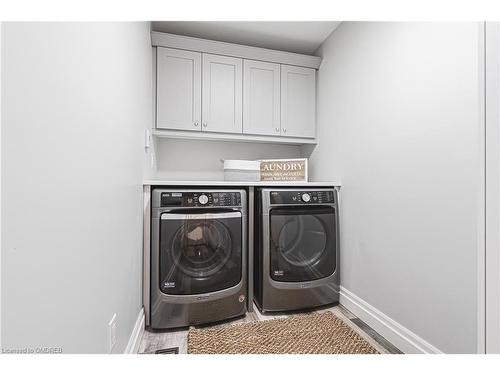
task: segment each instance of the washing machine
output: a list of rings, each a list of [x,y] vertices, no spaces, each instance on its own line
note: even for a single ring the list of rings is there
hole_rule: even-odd
[[[150,291],[149,327],[153,329],[168,329],[210,323],[246,314],[247,282],[247,196],[245,190],[226,189],[214,190],[166,189],[161,188],[152,190],[151,244]]]
[[[333,188],[262,188],[256,190],[255,209],[256,214],[254,233],[254,300],[258,308],[264,313],[271,312],[300,310],[338,303],[339,297],[339,258],[338,213],[337,191]]]

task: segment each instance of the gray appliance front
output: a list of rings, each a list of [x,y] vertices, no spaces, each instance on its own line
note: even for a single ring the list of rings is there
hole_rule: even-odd
[[[202,190],[208,194],[214,192],[237,192],[241,194],[241,205],[232,207],[224,207],[223,211],[214,207],[193,207],[188,210],[181,208],[161,207],[161,193],[197,192],[201,190],[173,190],[159,189],[152,192],[152,238],[151,275],[150,328],[155,329],[167,329],[209,323],[231,318],[246,314],[247,282],[247,225],[246,190]],[[235,247],[239,253],[241,265],[241,276],[234,286],[216,288],[217,284],[206,292],[201,289],[210,277],[219,277],[220,281],[224,279],[224,270],[216,267],[207,267],[198,282],[198,288],[194,287],[196,281],[189,283],[189,278],[185,276],[187,287],[174,290],[175,282],[166,282],[165,275],[161,276],[162,259],[161,250],[160,239],[162,225],[170,225],[180,220],[188,225],[192,222],[197,222],[202,224],[234,231],[226,236],[236,236],[234,225],[235,220],[239,221],[238,236],[240,242]],[[169,272],[190,275],[189,269],[184,269],[181,264],[174,271],[173,267]],[[201,232],[196,228],[189,231],[189,235],[201,236]],[[233,221],[232,227],[223,221]],[[169,294],[169,288],[176,291]]]
[[[337,303],[339,299],[339,244],[337,193],[335,189],[262,189],[262,223],[263,241],[261,245],[262,253],[262,297],[260,309],[264,312],[291,311],[312,308],[324,305]],[[273,210],[281,209],[284,205],[301,215],[309,215],[313,218],[317,207],[330,208],[334,219],[330,224],[334,228],[325,228],[332,231],[328,234],[330,243],[325,243],[325,251],[332,252],[334,265],[331,274],[319,275],[317,279],[312,275],[305,281],[279,281],[281,274],[277,271],[271,269],[271,246],[272,238],[271,217]],[[284,191],[292,191],[290,190],[303,192],[314,191],[332,191],[334,195],[334,203],[329,204],[317,203],[276,204],[271,202],[270,196],[271,192]],[[304,259],[306,263],[311,261]]]

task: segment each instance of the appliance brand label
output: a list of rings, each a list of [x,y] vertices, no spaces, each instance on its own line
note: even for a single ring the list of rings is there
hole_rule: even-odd
[[[284,275],[284,271],[282,270],[276,270],[272,273],[274,273],[274,276],[282,276]]]
[[[164,282],[164,288],[175,288],[175,282]]]

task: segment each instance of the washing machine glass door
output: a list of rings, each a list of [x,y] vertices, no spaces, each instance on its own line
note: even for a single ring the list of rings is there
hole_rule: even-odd
[[[283,207],[270,210],[270,275],[273,280],[280,281],[295,282],[316,280],[332,275],[336,268],[336,242],[335,219],[335,207]]]
[[[238,284],[241,280],[242,268],[242,219],[241,212],[230,211],[230,212],[165,213],[161,215],[160,226],[160,289],[164,294],[188,295],[212,292],[225,289]]]

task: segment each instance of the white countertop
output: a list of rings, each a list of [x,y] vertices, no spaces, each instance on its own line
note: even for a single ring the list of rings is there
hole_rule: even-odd
[[[258,181],[254,182],[250,181],[232,181],[210,180],[206,181],[200,180],[196,181],[182,180],[173,181],[165,180],[145,180],[142,185],[169,186],[239,186],[309,186],[313,187],[318,186],[325,186],[330,187],[337,186],[341,186],[340,182],[331,181],[297,182],[284,182],[262,181]]]

